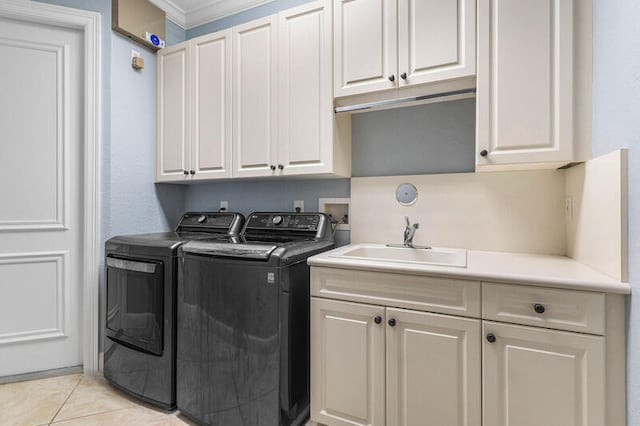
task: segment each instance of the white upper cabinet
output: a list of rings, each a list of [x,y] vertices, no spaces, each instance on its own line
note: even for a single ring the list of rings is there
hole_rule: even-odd
[[[157,181],[179,181],[272,176],[319,175],[351,176],[351,120],[349,115],[335,116],[333,112],[333,60],[332,43],[333,29],[332,0],[319,0],[219,32],[199,37],[158,52],[158,104]]]
[[[232,80],[231,69],[231,30],[227,30],[191,40],[191,49],[192,91],[191,102],[192,106],[191,157],[191,170],[195,172],[192,179],[204,179],[231,176],[231,84]]]
[[[331,0],[324,0],[311,3],[278,14],[279,63],[278,106],[279,127],[278,136],[278,167],[283,166],[281,171],[282,175],[331,172],[332,166],[334,123],[332,88],[332,37]]]
[[[338,97],[396,88],[397,63],[397,10],[395,0],[334,0],[334,96]]]
[[[334,9],[334,97],[341,97],[473,76],[475,72],[476,8],[474,0],[335,0]]]
[[[350,175],[350,118],[336,118],[333,113],[332,92],[332,21],[330,0],[323,0],[305,4],[270,17],[233,28],[234,48],[233,130],[234,164],[233,176],[242,177],[323,174]]]
[[[399,43],[398,54],[399,60],[398,71],[400,87],[446,80],[474,75],[476,71],[476,0],[398,0],[398,35]]]
[[[574,0],[478,0],[479,27],[478,41],[477,128],[477,169],[499,165],[546,163],[549,168],[573,161],[573,141],[574,118],[573,109],[574,75]]]
[[[232,116],[233,124],[233,176],[246,177],[275,175],[277,150],[277,27],[277,20],[275,15],[233,27],[233,95],[234,103]]]
[[[158,128],[157,155],[157,181],[180,181],[230,177],[231,173],[231,31],[227,30],[193,39],[175,46],[160,50],[157,57]]]
[[[186,179],[189,175],[189,107],[189,100],[190,80],[188,71],[189,53],[187,43],[160,50],[157,57],[157,122],[156,181],[173,181]]]

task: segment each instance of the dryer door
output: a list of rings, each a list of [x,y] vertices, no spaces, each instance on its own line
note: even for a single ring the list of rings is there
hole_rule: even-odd
[[[109,255],[106,259],[107,305],[106,315],[107,337],[122,344],[157,355],[161,355],[163,348],[163,284],[164,271],[163,262],[158,260],[117,257]]]

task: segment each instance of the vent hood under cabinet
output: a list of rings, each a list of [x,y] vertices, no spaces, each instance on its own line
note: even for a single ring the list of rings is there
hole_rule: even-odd
[[[395,90],[386,92],[377,92],[370,94],[353,96],[334,100],[334,111],[336,114],[343,113],[352,113],[369,112],[394,108],[407,107],[431,103],[449,101],[475,97],[476,93],[475,82],[475,78],[468,78],[445,83],[424,85],[416,88]]]

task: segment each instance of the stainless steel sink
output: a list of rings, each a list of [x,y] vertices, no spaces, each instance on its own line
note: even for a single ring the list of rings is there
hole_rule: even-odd
[[[389,262],[394,262],[416,264],[423,264],[466,268],[466,250],[462,249],[446,248],[438,248],[436,247],[428,249],[403,247],[391,247],[379,245],[359,245],[341,253],[337,253],[330,256],[339,258]]]

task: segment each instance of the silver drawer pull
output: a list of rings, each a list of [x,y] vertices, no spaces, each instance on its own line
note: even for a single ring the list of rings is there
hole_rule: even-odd
[[[156,270],[156,264],[152,263],[142,262],[108,257],[106,261],[108,267],[120,269],[130,271],[154,274]]]

